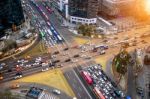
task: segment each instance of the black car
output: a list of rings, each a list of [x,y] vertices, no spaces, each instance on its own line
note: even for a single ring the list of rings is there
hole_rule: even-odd
[[[79,57],[79,54],[77,54],[72,57],[76,58]]]
[[[69,48],[64,48],[64,52],[65,51],[69,50]]]
[[[59,54],[59,51],[57,51],[52,54]]]
[[[137,86],[136,91],[139,95],[143,95],[143,88],[139,87],[138,88]]]
[[[71,59],[66,59],[65,62],[67,62],[71,61]]]

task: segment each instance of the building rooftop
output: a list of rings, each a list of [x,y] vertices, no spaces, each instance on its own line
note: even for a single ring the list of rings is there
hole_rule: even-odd
[[[26,95],[28,98],[33,99],[38,99],[41,94],[42,94],[43,90],[43,89],[35,87],[31,87],[27,94]]]

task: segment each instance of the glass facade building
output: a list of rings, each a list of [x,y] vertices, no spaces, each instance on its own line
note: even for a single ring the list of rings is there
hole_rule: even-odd
[[[88,18],[95,18],[97,14],[98,10],[98,0],[69,0],[69,15],[77,17]]]
[[[96,24],[98,9],[99,5],[98,4],[98,0],[68,0],[69,2],[68,1],[69,11],[69,17],[70,15],[69,20],[70,22],[76,24],[76,23],[89,24]]]
[[[25,21],[22,8],[21,4],[21,0],[0,0],[0,31],[5,29],[12,28],[12,26],[13,24],[17,26],[21,24]]]
[[[77,17],[87,18],[88,2],[88,0],[69,0],[69,15]]]

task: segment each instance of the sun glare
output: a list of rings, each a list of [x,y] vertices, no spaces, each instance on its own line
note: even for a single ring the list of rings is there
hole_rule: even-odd
[[[146,0],[145,4],[145,8],[146,12],[150,15],[150,0]]]

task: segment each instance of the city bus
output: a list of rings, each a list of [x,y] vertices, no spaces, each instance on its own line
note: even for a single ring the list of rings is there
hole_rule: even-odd
[[[90,85],[94,82],[93,81],[88,72],[84,71],[81,71],[81,74],[88,84]]]
[[[99,99],[105,99],[105,98],[101,92],[97,87],[93,87],[95,88],[93,90],[96,95]]]

